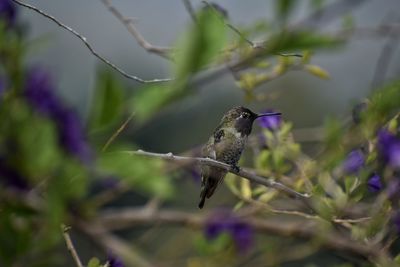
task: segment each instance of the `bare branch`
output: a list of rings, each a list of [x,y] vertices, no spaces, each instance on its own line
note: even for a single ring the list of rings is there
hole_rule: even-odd
[[[61,228],[67,247],[73,258],[77,267],[83,267],[83,265],[74,246],[70,236],[68,232],[70,228],[64,225],[61,225]]]
[[[318,27],[324,26],[339,16],[345,14],[351,10],[364,3],[368,0],[355,0],[351,1],[345,0],[339,0],[328,4],[322,8],[317,10],[309,16],[304,19],[296,24],[293,28],[309,28],[317,26]]]
[[[107,141],[106,143],[103,147],[101,151],[103,152],[107,151],[106,150],[109,146],[121,132],[125,129],[128,124],[133,118],[135,116],[135,112],[133,112],[125,121],[113,134]]]
[[[165,154],[148,152],[141,150],[136,151],[127,151],[132,155],[138,155],[161,158],[166,160],[179,161],[187,161],[211,166],[220,168],[239,176],[249,180],[252,182],[281,191],[292,197],[297,198],[306,202],[309,206],[310,195],[298,192],[282,184],[271,179],[259,176],[254,173],[242,168],[237,172],[233,170],[231,166],[225,163],[214,160],[209,158],[193,157],[177,156],[170,153]]]
[[[190,2],[190,0],[182,0],[185,7],[191,18],[195,23],[197,20],[194,10]]]
[[[141,256],[138,251],[133,244],[129,243],[129,244],[124,241],[116,236],[110,233],[109,231],[96,221],[93,221],[89,223],[82,221],[75,221],[77,227],[90,237],[95,243],[99,245],[105,250],[110,250],[121,258],[128,263],[128,262],[133,266],[146,267],[150,267],[154,266],[146,259]]]
[[[254,49],[264,49],[266,48],[264,44],[265,42],[256,43],[247,38],[239,29],[224,19],[215,8],[214,6],[207,1],[203,0],[202,2],[210,8],[215,12],[217,16],[221,17],[221,18],[224,22],[224,24],[234,32]],[[277,53],[277,55],[282,56],[289,57],[293,56],[294,57],[302,57],[302,55],[301,54],[293,53],[287,53],[289,54],[283,53]]]
[[[124,209],[104,211],[97,220],[105,228],[109,230],[119,230],[129,228],[136,225],[160,224],[181,225],[198,229],[203,227],[207,221],[207,217],[203,216],[198,213],[191,213],[182,211],[168,210],[162,210],[151,212],[143,209],[129,208]],[[282,236],[303,238],[310,239],[320,236],[319,232],[315,230],[317,226],[317,222],[313,221],[303,222],[283,221],[259,219],[251,216],[245,216],[246,222],[256,230],[270,234],[274,234]],[[378,258],[382,252],[374,246],[358,242],[347,238],[338,233],[333,232],[328,234],[327,232],[323,239],[319,239],[321,245],[327,248],[358,255],[371,260]]]
[[[11,0],[21,6],[28,8],[49,19],[56,23],[57,25],[71,33],[83,42],[93,55],[112,68],[124,76],[129,79],[134,80],[140,83],[154,83],[167,82],[173,80],[170,78],[159,78],[148,80],[143,79],[138,77],[134,75],[129,74],[125,71],[110,61],[99,54],[87,40],[87,38],[82,35],[75,30],[65,24],[61,22],[53,16],[47,13],[32,5],[22,2],[18,0]]]
[[[134,21],[124,16],[116,7],[112,5],[110,0],[101,0],[101,1],[108,9],[125,27],[134,38],[135,38],[139,45],[147,51],[158,55],[167,59],[171,59],[168,55],[168,53],[172,51],[172,48],[167,47],[155,46],[150,43],[144,39],[144,38],[134,25]]]
[[[398,28],[394,27],[390,27],[388,30],[387,37],[388,35],[387,40],[385,44],[384,44],[382,48],[376,64],[373,78],[371,84],[371,88],[374,89],[380,85],[384,80],[393,54],[400,41],[400,35],[395,33],[397,29],[398,31]]]

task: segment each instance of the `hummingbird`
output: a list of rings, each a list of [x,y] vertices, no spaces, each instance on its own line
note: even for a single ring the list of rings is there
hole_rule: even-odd
[[[274,116],[281,115],[281,113],[273,112],[262,114],[257,114],[245,107],[239,106],[231,109],[225,113],[218,126],[214,131],[213,134],[203,148],[202,152],[203,156],[231,165],[233,170],[238,173],[240,169],[237,164],[245,147],[246,141],[252,130],[253,122],[258,118],[265,116]],[[206,165],[201,165],[201,171],[202,183],[201,187],[200,200],[198,207],[201,209],[204,205],[206,197],[210,198],[219,184],[223,180],[228,170]]]

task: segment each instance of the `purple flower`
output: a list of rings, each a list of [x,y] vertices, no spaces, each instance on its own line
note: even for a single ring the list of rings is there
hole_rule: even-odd
[[[248,224],[239,221],[231,225],[230,230],[234,240],[237,248],[241,251],[243,252],[248,251],[251,247],[253,243],[253,230]]]
[[[44,115],[51,116],[57,113],[62,105],[61,101],[58,98],[54,93],[54,85],[48,73],[43,70],[39,68],[35,68],[28,73],[27,78],[25,92],[25,96],[27,100],[36,110]]]
[[[90,148],[86,141],[84,132],[83,127],[79,118],[73,110],[65,109],[60,108],[54,115],[53,119],[54,118],[59,130],[59,139],[62,146],[71,154],[76,156],[84,162],[89,162],[91,159],[91,153]]]
[[[391,166],[391,167],[396,168],[400,168],[400,139],[385,129],[383,129],[379,131],[378,135],[377,144],[377,148],[380,156],[383,161]]]
[[[280,115],[273,115],[271,116],[264,116],[257,119],[259,120],[257,120],[260,126],[269,130],[274,131],[280,128],[280,127],[282,123],[282,119]],[[266,113],[275,112],[271,110],[266,110],[265,113]]]
[[[108,254],[107,258],[108,266],[111,267],[124,267],[124,264],[121,259],[114,255],[115,254],[109,253]]]
[[[0,20],[4,20],[6,23],[6,25],[10,26],[14,25],[16,18],[17,14],[17,10],[15,4],[10,0],[0,0]]]
[[[188,166],[188,168],[185,168],[184,171],[183,175],[186,177],[188,176],[192,178],[191,180],[195,183],[198,184],[200,184],[201,180],[201,174],[197,168],[195,167],[197,166]]]
[[[54,120],[57,126],[59,133],[59,140],[64,149],[84,162],[88,162],[91,157],[90,149],[85,139],[83,127],[79,118],[73,110],[68,109],[56,95],[54,92],[54,86],[48,73],[39,68],[36,68],[28,73],[28,77],[26,82],[25,95],[28,102],[40,113]]]
[[[207,239],[212,240],[216,238],[221,234],[225,232],[231,235],[236,247],[240,252],[244,252],[248,251],[253,243],[253,231],[251,227],[244,221],[230,213],[223,213],[211,217],[207,222],[205,226],[204,232]]]
[[[369,179],[367,183],[368,188],[370,192],[377,192],[381,190],[382,188],[382,186],[381,177],[375,173],[369,178]]]
[[[365,158],[363,153],[361,150],[357,149],[358,150],[354,150],[349,153],[343,163],[342,167],[345,173],[349,174],[353,174],[358,172],[364,165],[365,161]]]

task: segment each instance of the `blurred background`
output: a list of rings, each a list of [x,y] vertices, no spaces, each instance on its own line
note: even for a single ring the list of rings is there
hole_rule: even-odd
[[[259,103],[245,104],[243,92],[238,89],[233,78],[229,73],[216,80],[198,88],[192,88],[196,93],[175,104],[135,133],[135,140],[148,149],[163,152],[179,152],[204,142],[217,124],[223,112],[235,105],[248,105],[256,111],[274,107],[284,113],[284,118],[293,122],[295,128],[313,127],[320,126],[326,117],[331,116],[344,117],[348,115],[353,104],[371,92],[371,85],[379,56],[388,38],[370,37],[356,35],[342,46],[332,50],[318,51],[313,58],[313,63],[322,67],[329,72],[331,79],[325,81],[298,71],[291,72],[256,89],[260,92],[270,93],[273,98]],[[172,67],[170,62],[141,48],[120,22],[108,11],[100,1],[58,0],[49,1],[39,0],[31,3],[53,15],[85,36],[101,54],[130,73],[147,79],[169,77],[173,75]],[[32,58],[33,62],[38,59],[49,67],[57,78],[59,92],[85,116],[87,115],[93,94],[96,71],[100,63],[81,42],[53,23],[29,10],[21,9],[22,19],[28,23],[31,29],[30,38],[46,38],[46,45],[39,48]],[[139,1],[119,0],[112,3],[126,16],[135,19],[135,25],[147,41],[154,45],[171,46],[175,44],[177,37],[186,30],[191,19],[181,1]],[[338,16],[330,22],[314,25],[323,32],[339,30],[350,15],[356,28],[375,28],[389,21],[397,21],[399,16],[395,11],[400,7],[397,0],[369,0]],[[271,28],[276,27],[275,2],[256,0],[249,2],[237,0],[215,1],[227,10],[230,22],[238,27],[250,27],[258,21],[264,21]],[[389,80],[399,76],[400,69],[400,50],[394,48],[385,78]],[[299,1],[289,21],[294,24],[309,14],[312,1]],[[120,77],[128,88],[133,91],[141,85]],[[191,1],[194,8],[201,8],[204,4],[200,1]],[[331,4],[336,1],[326,0],[323,4]],[[163,132],[163,138],[159,137],[159,132]]]
[[[94,256],[112,267],[135,266],[330,266],[368,266],[365,261],[349,255],[336,254],[325,248],[318,250],[312,241],[303,245],[302,241],[273,235],[257,236],[253,240],[260,245],[249,254],[237,256],[227,244],[233,239],[238,247],[248,245],[249,231],[235,215],[224,215],[227,210],[236,210],[246,219],[247,205],[237,201],[232,184],[239,184],[242,191],[260,189],[230,177],[202,212],[196,209],[200,187],[199,167],[189,165],[169,164],[157,159],[124,156],[113,152],[141,149],[156,152],[199,156],[199,147],[206,142],[225,112],[233,106],[245,106],[256,112],[275,110],[282,112],[285,125],[276,136],[289,141],[282,148],[288,156],[277,170],[277,177],[296,176],[299,167],[287,167],[286,160],[299,160],[299,165],[314,168],[308,156],[320,155],[323,127],[330,118],[348,122],[352,115],[353,107],[385,83],[399,78],[400,70],[399,28],[400,18],[400,2],[396,0],[355,0],[351,2],[337,0],[269,1],[217,0],[212,2],[226,14],[224,22],[234,26],[255,42],[276,38],[287,29],[295,29],[301,22],[306,30],[318,34],[307,44],[296,43],[290,51],[302,54],[302,58],[276,55],[287,51],[272,50],[267,53],[268,61],[255,72],[262,73],[266,69],[276,74],[280,66],[296,66],[253,88],[246,88],[243,72],[226,71],[214,79],[195,83],[208,73],[198,73],[207,65],[194,66],[184,61],[186,51],[192,52],[187,40],[196,35],[196,28],[186,3],[190,3],[196,15],[204,11],[205,1],[157,0],[135,1],[25,0],[79,32],[99,54],[130,74],[146,79],[177,77],[183,79],[171,85],[143,84],[124,77],[96,58],[79,39],[47,18],[28,8],[18,7],[19,34],[26,39],[24,68],[17,64],[15,59],[1,61],[0,75],[14,73],[14,63],[23,69],[8,86],[12,91],[21,88],[27,91],[45,87],[45,92],[33,93],[20,103],[18,93],[3,97],[11,106],[0,106],[0,120],[12,122],[0,124],[0,179],[19,172],[28,183],[28,191],[14,191],[6,186],[0,190],[6,197],[0,200],[0,209],[9,212],[11,219],[0,220],[2,248],[10,247],[10,251],[0,251],[0,267],[20,267],[32,260],[36,266],[73,266],[75,262],[65,247],[59,229],[60,222],[72,225],[71,236],[84,263]],[[145,40],[156,46],[180,48],[173,52],[171,60],[145,50],[106,6],[107,2],[132,21]],[[217,219],[237,228],[231,232],[232,237],[222,237],[210,245],[206,237],[213,229],[197,230],[213,220],[213,214],[218,214]],[[267,176],[274,174],[262,168],[261,151],[270,149],[265,147],[248,149],[241,165],[252,166]],[[234,31],[227,30],[228,40],[238,42],[239,57],[253,52]],[[124,218],[124,208],[133,208],[135,222],[130,226],[113,219],[113,210]],[[332,171],[355,144],[337,148],[339,154],[327,168]],[[306,192],[304,182],[282,178],[284,184]],[[165,218],[146,217],[151,209],[166,208]],[[87,162],[87,152],[83,140],[87,135],[95,160]],[[297,207],[295,201],[278,199],[277,206]],[[29,70],[39,65],[47,74],[34,76]],[[255,144],[263,126],[256,124],[252,133]],[[42,102],[46,97],[67,107],[56,108],[51,104]],[[21,199],[21,219],[13,217]],[[169,216],[183,220],[168,226]],[[264,216],[279,225],[281,219],[268,215]],[[225,57],[219,57],[208,62],[222,64]],[[72,130],[60,124],[60,119],[73,125]],[[40,220],[30,220],[31,213],[42,215]],[[229,60],[229,42],[222,44]],[[4,44],[11,40],[5,33],[0,39]],[[325,35],[336,36],[340,41],[324,39]],[[282,217],[284,222],[298,222],[291,217]],[[31,113],[23,108],[25,104],[36,111]],[[297,157],[301,146],[306,156]],[[298,38],[313,38],[301,32]],[[285,251],[289,246],[300,254]],[[75,123],[75,111],[82,124]],[[18,242],[29,239],[26,247]],[[95,259],[90,267],[100,266]],[[29,164],[37,157],[44,160]],[[47,93],[49,87],[57,97]],[[210,48],[199,47],[198,53]],[[291,139],[291,128],[297,144]],[[396,25],[394,31],[386,25]],[[45,259],[46,252],[54,256]],[[71,130],[70,139],[64,137]],[[268,197],[275,200],[275,192]],[[20,138],[18,132],[27,133]],[[219,26],[213,20],[210,25]],[[317,231],[324,232],[322,225]]]

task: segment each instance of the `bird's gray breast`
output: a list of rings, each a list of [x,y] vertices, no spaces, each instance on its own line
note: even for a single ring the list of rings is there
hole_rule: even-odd
[[[245,147],[247,137],[242,137],[241,134],[235,131],[225,129],[225,135],[222,141],[216,144],[216,159],[231,165],[236,165],[240,158],[243,151]]]

